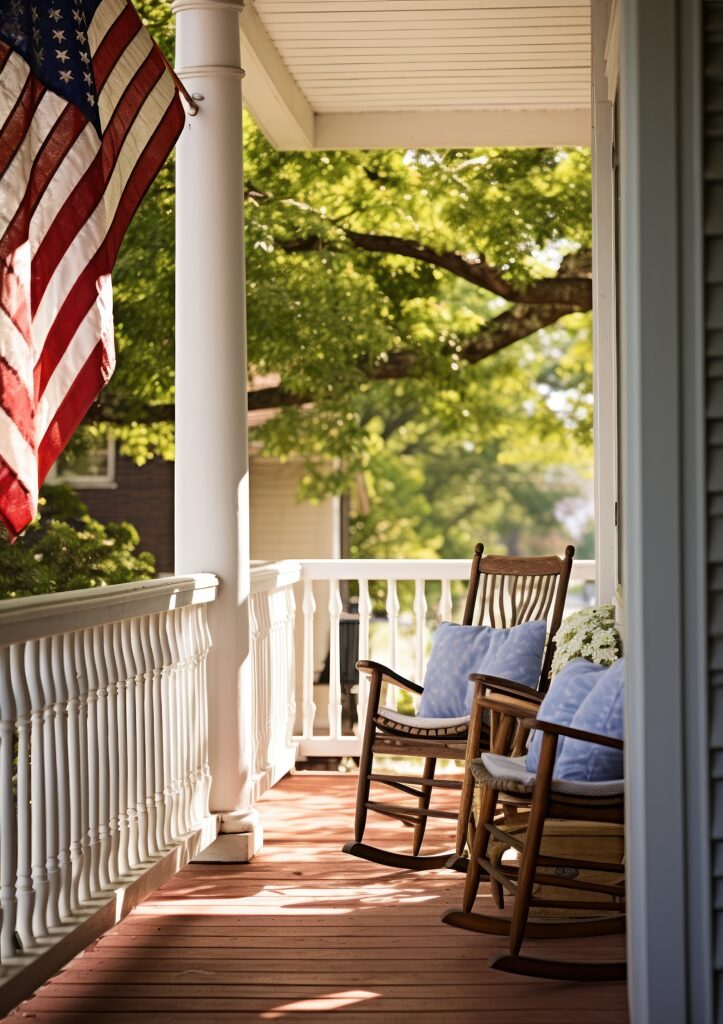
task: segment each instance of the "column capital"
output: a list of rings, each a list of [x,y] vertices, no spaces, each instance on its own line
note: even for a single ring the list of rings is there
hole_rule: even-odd
[[[184,11],[191,10],[204,10],[206,11],[224,9],[233,10],[240,14],[243,10],[245,5],[245,0],[171,0],[171,6],[173,14],[176,15]]]

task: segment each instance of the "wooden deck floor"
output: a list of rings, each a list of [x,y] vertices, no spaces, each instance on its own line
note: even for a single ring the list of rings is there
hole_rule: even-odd
[[[488,956],[505,948],[503,940],[462,932],[440,924],[442,911],[459,903],[463,876],[444,871],[417,874],[376,866],[340,854],[342,843],[350,838],[356,779],[347,775],[300,774],[285,780],[260,802],[267,845],[251,865],[190,865],[5,1019],[11,1024],[32,1020],[36,1024],[238,1024],[254,1021],[354,1024],[622,1024],[628,1020],[624,984],[576,985],[503,976],[487,968]],[[544,943],[550,955],[609,958],[622,955],[623,937],[576,940],[574,945]],[[376,836],[390,830],[383,823]],[[530,952],[542,943],[527,943]]]

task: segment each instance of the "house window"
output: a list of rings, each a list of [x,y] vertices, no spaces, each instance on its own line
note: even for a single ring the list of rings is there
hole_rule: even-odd
[[[67,484],[76,489],[108,489],[117,487],[115,479],[116,453],[115,438],[109,438],[78,452],[63,452],[49,472],[47,478],[49,484]]]

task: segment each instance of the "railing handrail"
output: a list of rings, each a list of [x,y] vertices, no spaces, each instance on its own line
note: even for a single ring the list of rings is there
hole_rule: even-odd
[[[219,584],[218,578],[209,572],[183,576],[175,576],[51,594],[11,599],[0,601],[0,647],[140,616],[213,601]]]
[[[252,563],[250,577],[250,590],[252,594],[272,591],[285,586],[299,582],[302,577],[302,562],[294,560],[282,560],[275,562],[266,562]]]
[[[277,563],[301,566],[301,579],[318,580],[376,580],[393,579],[398,581],[407,580],[463,580],[469,576],[470,559],[318,559],[312,560],[302,559],[297,563]],[[571,580],[575,582],[582,582],[595,579],[595,559],[581,559],[573,562]]]

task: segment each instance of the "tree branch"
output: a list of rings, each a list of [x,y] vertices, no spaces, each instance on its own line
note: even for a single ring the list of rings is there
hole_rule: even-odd
[[[564,259],[557,276],[549,278],[542,278],[524,285],[518,285],[506,279],[501,271],[486,262],[483,255],[469,257],[455,251],[439,252],[416,240],[393,236],[369,234],[341,228],[342,233],[354,247],[375,253],[399,255],[433,265],[511,302],[530,304],[559,304],[576,307],[580,311],[589,310],[592,304],[591,256],[588,250],[582,250]],[[337,248],[334,244],[319,235],[279,242],[285,252],[303,252]]]

